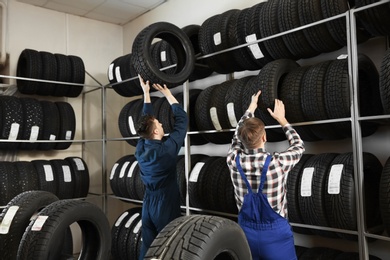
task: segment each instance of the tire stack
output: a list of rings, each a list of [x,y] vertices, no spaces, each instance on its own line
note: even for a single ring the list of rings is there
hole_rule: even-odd
[[[126,97],[130,97],[143,94],[143,92],[138,79],[138,74],[134,66],[133,54],[131,53],[114,59],[109,66],[107,74],[110,83],[113,89],[120,95]],[[174,75],[176,71],[175,67],[177,63],[178,59],[175,49],[167,41],[159,40],[146,47],[144,45],[145,51],[150,52],[150,62],[165,75]],[[189,42],[194,50],[194,57],[200,56],[199,35],[200,25],[191,24],[182,28],[182,32],[189,37]],[[209,77],[213,72],[207,65],[203,59],[198,61],[195,61],[194,68],[188,77],[189,82]],[[178,83],[168,84],[166,85],[170,88],[178,84]],[[166,26],[161,23],[162,29]],[[155,91],[152,87],[150,91],[154,92]],[[151,81],[151,83],[155,83],[155,81]],[[150,78],[145,78],[146,80]]]
[[[289,221],[292,223],[301,223],[311,225],[336,228],[347,230],[357,230],[356,201],[357,201],[355,187],[353,157],[352,153],[325,153],[314,155],[306,154],[298,164],[292,170],[287,177],[288,203]],[[373,229],[380,233],[384,230],[375,230],[382,225],[382,220],[379,209],[379,190],[383,167],[377,157],[371,153],[363,152],[364,188],[364,194],[366,221],[367,230]],[[309,234],[314,234],[329,237],[336,237],[351,240],[356,240],[357,236],[339,232],[335,233],[327,231],[298,228],[293,227],[295,232]]]
[[[20,93],[31,95],[53,96],[60,97],[76,97],[80,95],[83,89],[82,85],[85,81],[85,69],[83,61],[79,56],[71,55],[67,55],[56,53],[55,54],[44,51],[38,51],[30,49],[24,49],[20,54],[17,65],[17,76],[22,78],[17,79],[17,87]],[[37,81],[32,81],[27,79],[32,79],[48,81],[49,82]],[[73,83],[75,84],[65,84],[61,82]]]
[[[137,127],[138,122],[142,113],[143,105],[143,99],[134,99],[126,104],[121,110],[118,119],[118,126],[122,137],[127,138],[126,142],[133,146],[136,146],[138,140]],[[152,97],[151,101],[156,118],[161,122],[165,133],[169,133],[173,130],[174,122],[173,114],[169,103],[165,97],[160,98]],[[199,130],[196,123],[194,113],[195,115],[195,106],[198,95],[202,92],[198,89],[191,89],[189,92],[189,131],[197,131]],[[207,140],[201,135],[190,135],[190,143],[194,145],[199,145],[207,143]],[[184,106],[183,93],[179,93],[174,96],[182,106]]]
[[[52,193],[61,199],[79,198],[87,196],[89,188],[89,172],[86,164],[80,157],[68,157],[62,160],[58,159],[48,160],[34,160],[30,162],[25,161],[9,162],[0,162],[0,205],[6,205],[12,198],[25,191],[38,190],[46,191]]]
[[[49,101],[41,101],[31,98],[20,98],[12,96],[0,96],[0,109],[2,118],[0,122],[0,128],[1,134],[0,139],[11,140],[27,140],[32,142],[0,142],[0,150],[63,150],[69,148],[75,135],[76,122],[75,113],[72,106],[68,102],[57,101],[53,102]],[[64,140],[67,142],[53,142],[57,140]],[[47,142],[33,142],[37,141],[49,141]]]
[[[142,223],[141,219],[142,207],[133,207],[123,212],[116,220],[113,225],[111,229],[111,254],[112,258],[117,260],[138,259],[142,242],[141,235],[141,231]]]
[[[0,215],[0,245],[2,248],[0,255],[0,259],[24,259],[28,260],[49,259],[67,259],[73,256],[73,245],[72,232],[70,227],[73,223],[77,223],[80,228],[83,243],[80,258],[85,259],[91,259],[104,260],[109,258],[111,245],[109,222],[102,210],[95,205],[82,200],[59,200],[56,196],[51,193],[43,191],[28,191],[20,194],[12,199],[2,211]]]

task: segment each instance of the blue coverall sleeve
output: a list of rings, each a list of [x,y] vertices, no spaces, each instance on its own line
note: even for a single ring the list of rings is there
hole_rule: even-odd
[[[143,108],[143,115],[152,115],[154,116],[153,106],[152,103],[144,103]]]
[[[174,116],[174,125],[173,129],[170,133],[169,137],[167,141],[172,143],[172,147],[175,147],[176,151],[177,154],[183,144],[185,136],[187,131],[188,119],[187,113],[184,110],[180,104],[176,103],[175,103],[171,105],[171,106]]]

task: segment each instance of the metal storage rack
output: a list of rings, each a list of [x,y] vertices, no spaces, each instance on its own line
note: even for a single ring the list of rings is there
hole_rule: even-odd
[[[345,13],[338,15],[316,22],[280,33],[252,42],[199,57],[197,58],[202,59],[206,58],[236,49],[246,47],[252,44],[268,40],[323,23],[342,18],[346,20],[346,26],[348,36],[347,43],[348,64],[351,105],[351,117],[316,121],[309,122],[293,123],[292,126],[297,126],[344,122],[350,122],[352,133],[351,142],[354,161],[354,177],[355,181],[357,221],[357,230],[355,231],[326,227],[322,227],[304,224],[290,223],[294,226],[313,229],[317,229],[354,235],[358,237],[357,245],[359,251],[360,259],[364,260],[369,258],[368,239],[372,238],[385,241],[390,241],[390,237],[379,235],[369,233],[365,225],[364,201],[363,194],[364,189],[363,170],[363,151],[362,136],[360,122],[368,120],[382,120],[389,119],[390,115],[365,116],[365,117],[360,116],[359,110],[358,89],[358,46],[356,34],[356,14],[364,10],[385,4],[390,3],[390,0],[380,0],[382,1],[359,8],[351,9]],[[186,165],[185,170],[185,175],[187,180],[189,180],[191,160],[190,155],[191,153],[189,135],[203,134],[208,133],[216,133],[221,132],[216,130],[209,130],[205,131],[188,131],[184,144]],[[195,211],[230,216],[230,214],[192,208],[189,205],[189,196],[187,191],[185,210],[187,215]],[[188,81],[183,84],[183,98],[185,111],[188,111],[189,105],[189,94],[190,84]],[[104,129],[106,129],[105,104],[106,89],[111,85],[103,86],[103,119]],[[108,138],[103,130],[103,136],[104,142],[125,140],[127,138]],[[120,198],[126,201],[138,204],[143,202]],[[233,78],[233,74],[227,74],[227,79]],[[266,128],[275,128],[281,126],[266,126]],[[225,129],[221,131],[234,131],[234,129]],[[130,80],[137,80],[137,78],[127,79]],[[105,156],[106,152],[103,148],[103,153]],[[107,192],[107,187],[103,189]],[[106,178],[105,172],[103,177]]]

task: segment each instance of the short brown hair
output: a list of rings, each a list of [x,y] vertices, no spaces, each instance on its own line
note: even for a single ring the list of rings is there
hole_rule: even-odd
[[[239,139],[247,149],[252,149],[256,147],[256,146],[259,142],[261,138],[265,133],[265,126],[263,122],[263,121],[258,118],[254,117],[250,117],[250,118],[245,119],[241,124],[238,129],[238,137]]]
[[[137,132],[140,136],[144,138],[149,139],[152,137],[152,133],[155,127],[155,117],[151,115],[143,115],[139,120],[137,126]]]

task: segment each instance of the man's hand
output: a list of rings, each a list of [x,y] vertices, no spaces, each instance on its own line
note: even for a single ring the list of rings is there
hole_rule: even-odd
[[[154,88],[160,92],[166,97],[168,102],[172,105],[174,103],[179,103],[176,99],[172,94],[170,90],[165,83],[162,87],[160,84],[152,84],[153,88]]]
[[[149,80],[146,81],[146,83],[140,74],[138,74],[138,79],[139,77],[140,84],[143,90],[144,94],[149,93],[150,89],[150,85]]]
[[[258,99],[261,94],[261,90],[259,90],[259,91],[251,96],[251,102],[247,110],[248,110],[252,113],[254,113],[258,105]]]
[[[288,122],[285,117],[285,107],[282,101],[278,99],[275,99],[274,111],[273,111],[269,108],[267,108],[268,111],[273,118],[278,121],[278,123],[282,126],[283,126],[289,123]]]

